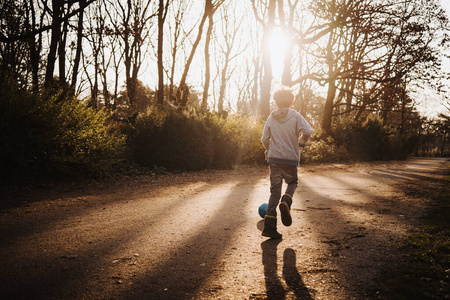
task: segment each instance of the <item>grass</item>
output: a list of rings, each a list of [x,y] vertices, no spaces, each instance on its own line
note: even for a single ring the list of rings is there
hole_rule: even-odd
[[[449,282],[450,272],[450,169],[448,175],[436,186],[438,190],[430,194],[431,205],[425,214],[423,226],[422,224],[416,233],[405,240],[401,248],[404,256],[404,260],[393,275],[396,279],[392,290],[394,299],[450,299],[450,286]]]

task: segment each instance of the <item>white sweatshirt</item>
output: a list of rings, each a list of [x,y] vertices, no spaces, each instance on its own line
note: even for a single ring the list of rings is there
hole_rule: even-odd
[[[266,150],[266,156],[268,163],[291,165],[298,166],[300,159],[299,142],[304,145],[313,131],[310,125],[303,116],[293,109],[285,108],[280,108],[271,113],[266,122],[261,140]]]

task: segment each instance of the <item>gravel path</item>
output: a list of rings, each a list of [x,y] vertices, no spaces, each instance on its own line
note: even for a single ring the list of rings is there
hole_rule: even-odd
[[[227,171],[210,171],[134,178],[111,184],[44,186],[4,193],[0,213],[0,284],[0,299],[334,299],[376,299],[385,297],[388,289],[382,285],[383,274],[399,259],[398,243],[414,230],[427,204],[426,198],[407,196],[399,187],[442,176],[437,172],[447,160],[418,158],[403,162],[347,165],[341,164],[299,167],[299,184],[292,207],[293,225],[285,228],[279,221],[279,230],[283,235],[283,241],[269,240],[261,236],[262,221],[257,212],[259,205],[267,201],[269,194],[268,168],[262,167],[244,167]]]

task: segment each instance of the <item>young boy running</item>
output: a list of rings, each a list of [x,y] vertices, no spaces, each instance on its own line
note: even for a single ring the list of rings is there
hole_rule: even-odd
[[[267,211],[264,222],[263,236],[269,237],[281,240],[282,236],[277,230],[277,207],[279,203],[282,223],[286,226],[290,226],[292,222],[290,211],[292,203],[292,198],[297,187],[298,180],[297,169],[300,159],[300,148],[304,146],[313,131],[310,125],[303,116],[292,108],[294,97],[293,91],[287,87],[282,87],[275,92],[273,97],[277,105],[277,109],[271,113],[266,122],[262,136],[262,142],[266,150],[266,159],[270,167],[270,195]],[[283,179],[287,185],[284,195],[281,197]]]

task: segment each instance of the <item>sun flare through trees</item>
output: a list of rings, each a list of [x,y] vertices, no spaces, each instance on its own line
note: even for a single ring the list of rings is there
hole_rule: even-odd
[[[48,100],[56,106],[70,98],[94,111],[105,110],[117,133],[127,126],[134,126],[139,118],[148,113],[170,109],[199,120],[176,119],[208,132],[223,133],[213,128],[203,128],[204,118],[212,114],[233,122],[229,117],[254,119],[252,130],[265,120],[274,108],[272,97],[274,90],[280,85],[291,86],[296,93],[294,108],[300,111],[316,130],[316,143],[311,151],[327,151],[334,154],[353,143],[336,132],[339,127],[350,135],[352,128],[370,136],[372,130],[379,130],[380,138],[386,136],[395,144],[391,147],[411,154],[411,149],[429,153],[440,147],[439,153],[445,153],[448,138],[446,132],[435,128],[446,128],[450,109],[448,58],[444,54],[450,45],[448,17],[439,0],[352,0],[253,0],[249,1],[199,0],[72,0],[7,0],[0,3],[0,88],[2,107],[11,123],[4,122],[1,131],[9,134],[2,143],[21,138],[15,132],[17,115],[31,115],[39,108],[32,104]],[[436,103],[435,113],[428,115],[421,113],[422,102]],[[22,153],[11,146],[8,153]],[[46,112],[40,112],[45,118],[52,119]],[[436,139],[427,139],[432,131]],[[25,147],[26,140],[17,143]],[[316,153],[312,157],[325,157]]]

